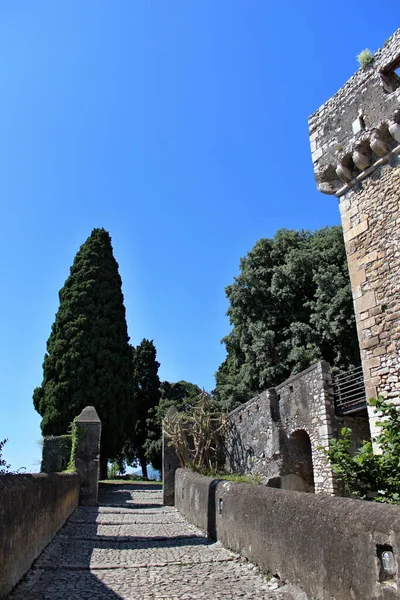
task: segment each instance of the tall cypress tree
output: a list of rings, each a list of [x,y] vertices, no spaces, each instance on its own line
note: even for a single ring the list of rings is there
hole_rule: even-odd
[[[161,396],[158,369],[160,365],[156,358],[156,349],[153,342],[145,339],[136,347],[131,347],[133,371],[133,391],[129,414],[130,427],[124,452],[128,465],[138,460],[142,468],[143,476],[147,479],[147,460],[146,445],[149,435],[153,430],[156,417],[156,410]]]
[[[130,402],[132,383],[132,364],[118,264],[113,255],[110,235],[103,229],[94,229],[89,237],[76,254],[69,276],[59,294],[60,303],[47,345],[43,366],[43,383],[33,391],[34,407],[43,418],[41,425],[43,435],[59,435],[65,433],[74,417],[87,405],[94,405],[102,422],[101,451],[102,477],[106,476],[108,459],[114,458],[120,453],[125,437],[124,427],[126,410]]]

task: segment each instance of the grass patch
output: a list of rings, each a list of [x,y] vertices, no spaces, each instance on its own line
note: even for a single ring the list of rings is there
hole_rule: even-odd
[[[99,483],[106,484],[123,484],[121,485],[128,484],[132,484],[139,483],[142,485],[146,485],[150,486],[154,485],[158,485],[162,484],[162,481],[149,480],[145,480],[138,478],[134,478],[136,479],[114,479],[100,480]]]
[[[241,474],[231,473],[220,470],[205,468],[198,469],[194,468],[189,469],[204,476],[212,477],[217,479],[221,479],[229,481],[236,483],[248,483],[256,485],[261,485],[261,477],[258,473],[252,474]]]
[[[248,474],[244,475],[234,474],[225,474],[220,476],[226,480],[238,483],[248,483],[256,485],[260,485],[261,483],[261,478],[259,474]]]

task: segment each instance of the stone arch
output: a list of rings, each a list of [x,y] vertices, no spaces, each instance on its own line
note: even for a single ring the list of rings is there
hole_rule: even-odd
[[[284,470],[281,479],[281,488],[294,491],[301,491],[314,493],[315,489],[314,482],[314,475],[312,445],[309,435],[305,429],[295,429],[287,439],[287,443]]]

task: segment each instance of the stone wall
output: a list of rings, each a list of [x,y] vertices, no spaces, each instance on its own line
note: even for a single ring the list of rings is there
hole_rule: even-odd
[[[370,441],[371,437],[369,423],[369,419],[348,415],[350,416],[338,416],[336,417],[338,432],[344,427],[350,428],[352,431],[352,437],[353,443],[350,452],[353,453],[359,448],[364,441]]]
[[[179,468],[176,474],[175,505],[188,520],[205,531],[213,538],[221,541],[223,545],[244,556],[261,567],[263,571],[278,575],[283,579],[299,585],[313,600],[394,600],[399,598],[400,582],[400,507],[330,496],[316,496],[240,483],[236,484],[201,476]],[[384,571],[383,564],[383,552],[392,553],[395,565],[394,571]]]
[[[393,71],[400,63],[400,31],[399,29],[376,55],[372,66],[360,70],[325,104],[309,120],[314,169],[319,190],[340,196],[340,210],[352,289],[367,397],[376,397],[377,393],[398,403],[400,396],[400,218],[399,202],[400,164],[399,160],[400,146],[400,79]],[[375,414],[370,410],[371,435],[377,434]]]
[[[72,435],[64,435],[60,436],[45,436],[43,439],[42,458],[41,467],[41,472],[47,473],[64,471],[68,466],[71,453],[72,439]]]
[[[340,199],[340,208],[354,301],[367,398],[380,394],[389,399],[398,401],[400,394],[400,207],[400,172],[398,156],[391,163],[376,170],[371,178],[364,182],[362,189],[352,190]],[[374,424],[376,419],[372,412],[370,416],[372,431],[376,431]]]
[[[390,128],[395,132],[395,125],[399,120],[398,110],[400,94],[400,78],[393,72],[400,55],[400,28],[374,56],[371,66],[359,69],[340,90],[316,111],[309,119],[309,131],[313,165],[318,188],[324,193],[341,195],[354,185],[369,176],[376,163],[385,162],[386,155],[397,146],[400,140],[392,136]],[[387,79],[392,79],[391,85]]]
[[[331,438],[337,435],[338,427],[334,411],[334,406],[329,364],[324,362],[319,362],[314,366],[291,378],[275,388],[266,391],[234,410],[229,416],[229,431],[226,443],[226,468],[232,472],[260,474],[264,484],[285,489],[334,493],[335,485],[331,470],[320,447],[327,447]]]
[[[181,466],[179,459],[173,446],[169,445],[169,441],[163,430],[162,445],[162,470],[163,492],[163,505],[170,506],[174,506],[175,480],[175,471]]]
[[[0,598],[4,598],[28,570],[33,562],[52,539],[78,504],[79,494],[79,476],[75,473],[54,473],[49,475],[42,474],[6,475],[0,477]]]

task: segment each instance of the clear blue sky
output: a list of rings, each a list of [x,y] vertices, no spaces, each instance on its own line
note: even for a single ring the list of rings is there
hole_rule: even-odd
[[[238,272],[239,260],[259,238],[273,236],[278,228],[316,228],[340,222],[336,199],[319,194],[315,188],[308,141],[307,118],[340,87],[357,68],[355,55],[366,46],[376,51],[398,26],[399,6],[395,0],[351,2],[240,0],[59,0],[4,0],[0,6],[1,93],[0,98],[0,191],[1,205],[0,270],[3,287],[0,297],[0,438],[9,437],[5,455],[14,468],[37,470],[40,457],[40,419],[32,405],[32,389],[41,382],[45,346],[58,304],[58,292],[68,275],[74,255],[95,226],[109,230],[122,277],[129,332],[134,345],[146,337],[156,342],[162,380],[190,380],[209,390],[214,386],[214,373],[226,354],[219,341],[229,330],[224,289]]]

